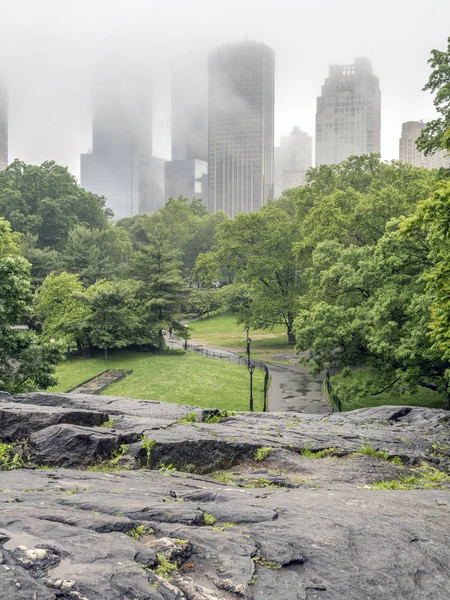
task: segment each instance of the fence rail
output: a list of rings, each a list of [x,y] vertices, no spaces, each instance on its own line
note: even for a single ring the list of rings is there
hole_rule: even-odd
[[[171,345],[177,344],[186,350],[193,351],[209,358],[214,358],[228,362],[242,365],[249,368],[249,362],[247,357],[242,356],[230,352],[222,351],[205,347],[199,344],[194,344],[186,341],[179,337],[172,334],[173,335],[166,338],[166,344]],[[264,385],[264,397],[263,412],[268,412],[268,397],[269,371],[267,365],[263,362],[259,360],[251,358],[251,364],[256,368],[265,372]]]

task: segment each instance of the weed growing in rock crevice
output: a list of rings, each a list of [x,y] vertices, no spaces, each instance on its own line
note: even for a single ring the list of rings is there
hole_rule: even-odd
[[[272,447],[262,447],[258,448],[253,456],[253,460],[256,461],[264,461],[273,449]]]
[[[365,487],[375,490],[409,490],[417,488],[420,489],[443,489],[447,486],[441,485],[444,483],[450,483],[450,475],[431,466],[426,463],[421,463],[420,469],[411,469],[411,474],[402,474],[396,479],[377,482]]]
[[[311,451],[309,442],[303,450],[302,449],[301,455],[308,458],[319,459],[324,458],[338,454],[345,453],[345,449],[334,447],[326,448],[321,450],[315,451]]]
[[[18,445],[17,443],[8,444],[4,443],[0,443],[0,471],[18,469],[23,468],[27,465],[20,452],[16,452],[15,449]]]

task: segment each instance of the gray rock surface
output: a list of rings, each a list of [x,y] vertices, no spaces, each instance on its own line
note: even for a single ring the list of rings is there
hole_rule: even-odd
[[[205,422],[213,413],[193,407],[109,397],[38,393],[14,397],[0,393],[0,439],[11,442],[29,462],[26,468],[0,472],[0,599],[5,600],[87,599],[92,600],[227,600],[243,598],[251,600],[426,600],[448,600],[450,593],[448,533],[450,529],[450,412],[414,407],[380,407],[341,414],[309,415],[295,413],[237,414],[215,422]],[[198,417],[196,423],[182,420],[193,413]],[[398,487],[406,489],[372,489],[378,481],[381,488]]]

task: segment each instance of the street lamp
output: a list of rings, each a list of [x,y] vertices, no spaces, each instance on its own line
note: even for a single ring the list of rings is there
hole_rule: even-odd
[[[184,348],[186,352],[187,350],[188,341],[189,333],[189,327],[186,323],[185,326],[185,339]]]
[[[247,362],[248,367],[250,367],[250,350],[251,338],[249,337],[247,337],[246,344]]]
[[[253,373],[255,369],[255,366],[253,362],[249,363],[248,368],[250,376],[250,411],[253,412],[253,404],[252,383]]]

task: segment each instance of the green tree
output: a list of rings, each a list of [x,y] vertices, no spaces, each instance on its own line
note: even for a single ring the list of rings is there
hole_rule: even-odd
[[[12,230],[23,233],[30,233],[37,236],[37,246],[42,249],[48,247],[59,251],[63,249],[70,230],[77,225],[83,225],[94,228],[104,228],[112,214],[105,206],[105,199],[88,192],[79,186],[76,180],[65,167],[59,166],[50,160],[39,166],[29,165],[17,160],[0,173],[0,215],[11,221]]]
[[[36,320],[40,323],[42,330],[42,337],[47,340],[54,338],[61,340],[68,348],[75,343],[81,356],[90,356],[92,349],[92,342],[90,332],[90,318],[92,314],[92,310],[84,298],[84,288],[77,275],[63,272],[59,274],[53,273],[46,277],[42,285],[35,294],[34,308]]]
[[[62,255],[64,267],[69,272],[78,274],[82,282],[87,285],[92,285],[99,279],[119,277],[126,272],[126,267],[132,248],[127,232],[124,228],[109,225],[100,230],[81,226],[77,226],[70,231],[66,245]]]
[[[245,310],[238,313],[240,321],[255,327],[270,328],[278,324],[285,324],[289,342],[294,343],[293,325],[296,313],[298,296],[302,293],[302,273],[294,253],[294,245],[297,233],[296,225],[290,214],[273,203],[256,213],[238,215],[233,219],[224,221],[217,230],[217,246],[212,256],[200,255],[197,264],[197,272],[214,258],[217,265],[235,274],[233,283],[244,284],[251,291],[252,303]]]
[[[57,380],[53,375],[55,366],[62,358],[60,345],[51,342],[45,343],[39,341],[35,333],[26,328],[18,327],[29,315],[31,306],[30,265],[24,258],[19,255],[19,248],[13,236],[8,222],[0,217],[0,389],[14,393],[47,387],[56,384]]]
[[[142,245],[133,257],[130,267],[134,277],[142,282],[142,290],[147,300],[146,305],[149,317],[156,325],[158,332],[158,344],[160,353],[164,346],[164,340],[163,333],[164,329],[173,329],[179,332],[184,329],[177,318],[178,313],[184,308],[187,290],[181,274],[181,264],[178,257],[178,253],[171,248],[165,237],[161,235],[150,244],[146,246]]]
[[[155,339],[152,328],[144,325],[145,319],[143,308],[139,301],[139,283],[132,280],[119,280],[109,281],[99,280],[86,291],[86,298],[88,302],[91,314],[88,320],[90,336],[93,345],[104,350],[105,358],[108,358],[108,349],[126,347],[138,343],[154,343]]]
[[[450,150],[450,36],[448,39],[447,51],[442,51],[435,49],[431,51],[431,57],[428,62],[433,70],[426,85],[423,90],[436,94],[433,103],[440,117],[427,123],[417,141],[417,148],[427,154],[433,154],[440,150]]]

